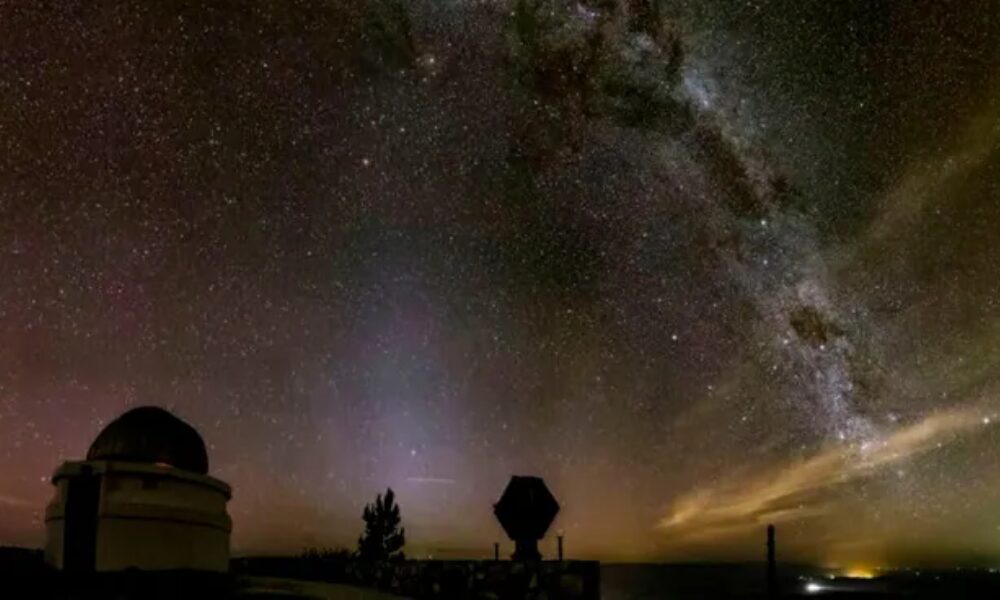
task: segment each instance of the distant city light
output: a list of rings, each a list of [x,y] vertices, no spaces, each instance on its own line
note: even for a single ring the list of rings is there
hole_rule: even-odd
[[[848,569],[844,573],[844,577],[855,579],[872,579],[876,577],[877,573],[875,569],[868,567],[853,567]]]

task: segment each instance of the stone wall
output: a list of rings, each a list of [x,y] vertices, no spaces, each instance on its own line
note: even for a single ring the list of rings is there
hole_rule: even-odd
[[[374,564],[350,560],[303,558],[262,557],[233,560],[232,571],[239,574],[307,579],[366,585],[419,600],[456,599],[483,600],[598,600],[600,596],[600,563],[588,561],[545,561],[537,563],[523,563],[506,561],[404,561]]]
[[[378,582],[379,587],[413,598],[457,598],[511,600],[520,599],[573,600],[597,600],[599,596],[599,563],[575,561],[528,563],[501,561],[406,561],[392,565],[387,579],[384,574]]]

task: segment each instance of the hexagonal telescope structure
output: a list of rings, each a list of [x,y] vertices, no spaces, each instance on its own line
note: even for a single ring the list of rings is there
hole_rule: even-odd
[[[504,491],[500,499],[494,506],[495,515],[510,539],[515,542],[515,551],[511,559],[519,561],[534,561],[541,560],[541,555],[538,549],[538,540],[542,539],[560,509],[559,505],[541,478],[533,476],[513,476]]]

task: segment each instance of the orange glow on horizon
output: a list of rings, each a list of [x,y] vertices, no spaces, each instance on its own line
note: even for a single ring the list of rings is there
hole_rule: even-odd
[[[849,567],[844,572],[842,576],[853,579],[872,579],[878,576],[877,568],[861,566]]]

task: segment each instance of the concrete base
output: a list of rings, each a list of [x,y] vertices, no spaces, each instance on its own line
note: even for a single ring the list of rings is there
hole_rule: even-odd
[[[148,570],[189,570],[223,572],[228,570],[231,521],[226,511],[226,504],[231,496],[230,486],[217,479],[164,465],[110,461],[78,461],[65,463],[52,477],[57,493],[46,509],[46,561],[55,568],[63,570],[108,572],[131,569]]]

